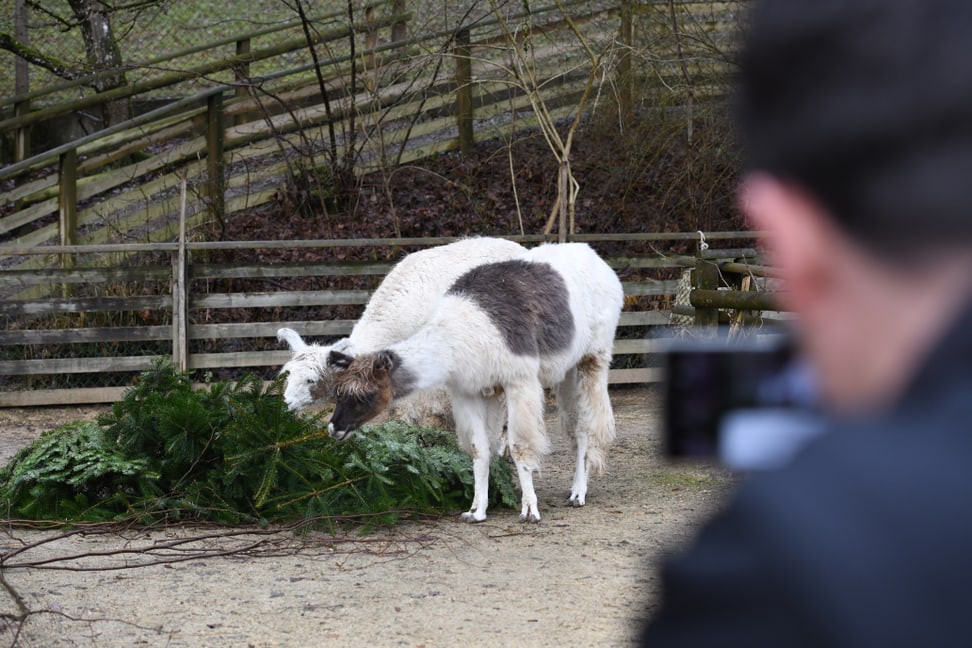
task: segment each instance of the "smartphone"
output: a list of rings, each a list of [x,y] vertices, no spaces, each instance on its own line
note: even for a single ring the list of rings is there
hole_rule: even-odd
[[[796,355],[790,335],[781,333],[730,340],[723,336],[700,340],[671,340],[663,354],[664,387],[663,406],[663,434],[666,455],[671,458],[716,458],[731,469],[752,470],[775,467],[789,459],[820,427],[812,375]]]

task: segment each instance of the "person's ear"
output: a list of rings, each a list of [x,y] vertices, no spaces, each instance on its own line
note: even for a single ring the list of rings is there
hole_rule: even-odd
[[[766,250],[769,264],[778,271],[785,284],[786,299],[790,308],[800,310],[807,305],[804,300],[820,297],[815,293],[826,286],[834,257],[843,246],[836,226],[827,209],[807,190],[799,184],[783,181],[769,174],[755,173],[745,177],[740,189],[740,205],[752,227],[763,232],[762,240]]]

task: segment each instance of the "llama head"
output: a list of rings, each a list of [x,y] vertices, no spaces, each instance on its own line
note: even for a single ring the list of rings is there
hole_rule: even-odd
[[[331,346],[307,345],[297,332],[288,328],[282,328],[277,331],[279,340],[287,342],[293,352],[292,358],[281,368],[280,375],[287,375],[284,391],[284,399],[290,411],[298,411],[307,407],[317,400],[330,396],[332,392],[331,375],[327,362],[328,352],[341,343]]]
[[[353,357],[332,349],[328,357],[328,364],[336,369],[332,374],[334,391],[336,402],[328,428],[330,436],[340,440],[347,438],[362,425],[379,414],[392,403],[395,397],[392,374],[400,363],[397,355],[392,351],[381,351]]]

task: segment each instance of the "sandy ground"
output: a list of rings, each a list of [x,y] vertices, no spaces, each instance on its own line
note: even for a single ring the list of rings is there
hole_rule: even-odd
[[[0,590],[0,613],[19,614],[15,593],[28,613],[24,624],[7,623],[0,631],[0,645],[35,646],[416,646],[624,646],[632,643],[641,622],[652,610],[660,590],[656,567],[666,552],[690,539],[696,526],[720,505],[733,480],[718,468],[695,465],[669,465],[659,455],[657,394],[650,387],[612,390],[619,436],[609,458],[609,474],[592,479],[586,507],[575,509],[564,504],[572,469],[569,442],[554,434],[554,451],[536,482],[543,519],[539,525],[518,523],[516,510],[491,510],[486,523],[462,524],[456,515],[405,524],[365,536],[336,537],[274,529],[231,536],[226,528],[176,528],[103,532],[8,530],[0,532],[7,592]],[[97,416],[98,408],[0,410],[0,461],[58,422]]]

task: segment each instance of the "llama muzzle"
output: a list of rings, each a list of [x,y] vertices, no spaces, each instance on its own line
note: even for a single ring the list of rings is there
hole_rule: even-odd
[[[354,433],[354,429],[346,429],[338,430],[335,426],[333,422],[328,423],[328,434],[330,437],[340,441],[345,439],[349,437]]]

